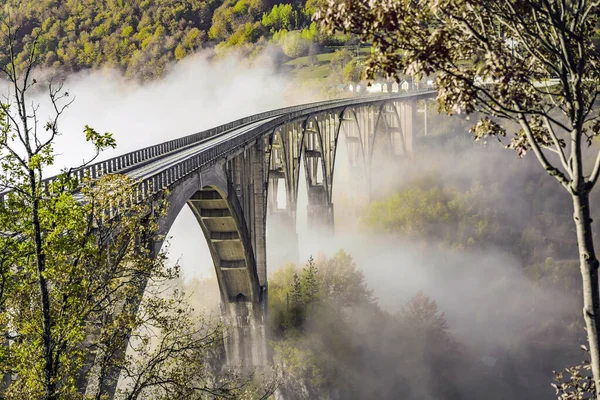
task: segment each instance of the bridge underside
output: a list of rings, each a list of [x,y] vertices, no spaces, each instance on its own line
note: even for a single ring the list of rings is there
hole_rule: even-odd
[[[249,244],[243,242],[244,238],[240,228],[240,224],[228,202],[217,189],[209,187],[196,192],[187,202],[200,225],[208,242],[211,253],[221,286],[221,293],[223,302],[242,302],[257,298],[255,276],[252,273],[253,267],[247,268],[253,265],[253,255],[248,253]]]

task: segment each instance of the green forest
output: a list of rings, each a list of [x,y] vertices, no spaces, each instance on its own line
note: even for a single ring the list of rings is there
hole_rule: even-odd
[[[13,27],[12,35],[20,41],[16,50],[18,63],[27,60],[29,45],[37,40],[40,65],[64,73],[107,67],[118,69],[128,78],[146,80],[162,76],[171,64],[201,49],[213,47],[218,55],[234,50],[246,57],[251,57],[270,47],[276,48],[286,60],[321,53],[326,46],[356,45],[358,41],[351,35],[326,35],[310,20],[318,5],[318,0],[282,2],[267,0],[192,0],[188,1],[168,0],[106,0],[102,1],[84,0],[8,0],[3,8],[1,17]],[[2,48],[7,49],[6,36]],[[350,62],[346,59],[342,69]]]

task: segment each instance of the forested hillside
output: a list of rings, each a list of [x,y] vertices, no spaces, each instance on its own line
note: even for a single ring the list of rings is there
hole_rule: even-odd
[[[128,78],[151,79],[162,75],[171,62],[180,60],[203,47],[216,47],[218,53],[233,49],[240,50],[246,57],[258,53],[267,46],[277,47],[286,57],[297,57],[317,52],[317,47],[328,44],[341,44],[353,40],[348,36],[329,37],[319,32],[311,17],[318,5],[318,0],[299,0],[284,2],[269,0],[101,0],[7,0],[2,11],[6,31],[18,26],[18,30],[9,32],[21,39],[19,43],[31,43],[37,38],[41,65],[66,73],[86,69],[108,66],[122,71]],[[16,49],[19,61],[24,62],[29,54],[26,45]],[[3,58],[8,56],[8,35],[2,35]]]

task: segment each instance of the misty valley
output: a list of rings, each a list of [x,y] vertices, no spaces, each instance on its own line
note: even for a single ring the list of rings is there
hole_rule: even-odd
[[[553,187],[533,160],[524,159],[514,162],[514,155],[494,144],[475,145],[467,134],[469,123],[462,118],[431,115],[437,128],[409,159],[387,165],[372,185],[369,200],[350,191],[352,175],[341,172],[350,167],[342,155],[338,159],[335,195],[335,237],[320,236],[298,222],[301,262],[286,259],[282,238],[294,237],[280,227],[267,225],[267,250],[275,252],[269,260],[268,338],[274,362],[281,366],[279,389],[281,398],[338,398],[342,399],[389,398],[421,399],[548,398],[555,392],[548,382],[566,365],[579,364],[586,353],[579,347],[585,340],[585,330],[580,320],[581,296],[575,243],[568,240],[573,227],[567,197],[553,193]],[[181,283],[191,293],[198,308],[217,316],[219,297],[216,279],[208,271]],[[210,255],[191,248],[178,241],[178,221],[173,229],[172,250],[181,252],[180,265],[190,275],[201,256],[210,267]],[[298,210],[307,207],[299,195]]]
[[[0,400],[313,400],[401,399],[406,400],[600,400],[600,262],[596,253],[600,192],[595,187],[600,177],[600,4],[590,0],[455,1],[451,0],[5,0],[0,13]]]

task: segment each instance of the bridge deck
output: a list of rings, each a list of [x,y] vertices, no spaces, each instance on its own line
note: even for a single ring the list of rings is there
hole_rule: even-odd
[[[177,149],[169,154],[151,160],[140,167],[133,168],[128,172],[124,172],[131,178],[137,180],[141,180],[159,173],[184,160],[197,155],[202,152],[214,148],[220,144],[241,136],[258,127],[273,120],[278,117],[270,117],[262,120],[250,123],[207,139],[197,144],[192,145],[182,149]]]
[[[382,101],[409,98],[414,100],[432,97],[437,93],[433,90],[419,90],[405,93],[391,93],[375,96],[330,100],[288,107],[253,115],[204,131],[147,147],[87,166],[73,172],[75,176],[80,181],[86,177],[96,179],[105,174],[116,173],[126,174],[139,182],[138,202],[154,194],[190,173],[219,158],[236,152],[269,130],[287,122],[314,113],[341,108],[381,103]],[[57,177],[49,177],[42,181],[43,189],[49,193],[51,184]],[[8,192],[2,192],[0,196],[2,202]]]

